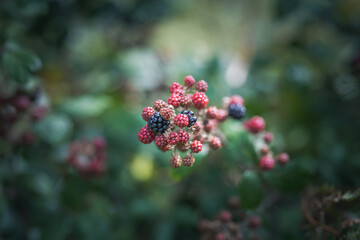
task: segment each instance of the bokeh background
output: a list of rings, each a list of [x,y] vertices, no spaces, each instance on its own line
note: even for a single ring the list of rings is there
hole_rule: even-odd
[[[1,139],[0,180],[0,239],[58,240],[127,239],[200,239],[197,223],[200,219],[213,217],[226,206],[229,197],[238,194],[237,186],[241,175],[236,164],[247,161],[241,153],[243,146],[234,136],[228,139],[229,143],[220,151],[201,155],[191,170],[170,170],[168,163],[169,154],[162,153],[153,145],[142,145],[137,138],[137,133],[144,124],[140,114],[144,106],[151,106],[156,99],[167,99],[169,85],[175,81],[181,82],[188,73],[209,83],[210,105],[220,105],[223,96],[239,94],[245,98],[248,116],[261,115],[267,120],[267,129],[275,134],[274,150],[290,152],[291,160],[287,167],[275,170],[266,178],[276,190],[277,201],[269,207],[262,206],[248,211],[258,213],[263,217],[264,227],[259,233],[260,239],[313,239],[300,208],[301,195],[308,187],[333,186],[339,189],[352,189],[360,185],[360,2],[356,0],[223,0],[177,1],[167,0],[3,0],[0,4],[0,51],[19,56],[15,58],[1,57],[1,71],[6,72],[25,87],[35,82],[42,83],[50,110],[45,118],[31,126],[36,135],[36,142],[30,146],[11,148],[6,140]],[[72,140],[101,135],[107,140],[107,172],[98,178],[83,178],[65,162],[68,145]],[[2,91],[11,90],[12,83],[0,79]],[[224,125],[224,132],[231,133],[235,123]],[[358,211],[347,213],[357,216]]]

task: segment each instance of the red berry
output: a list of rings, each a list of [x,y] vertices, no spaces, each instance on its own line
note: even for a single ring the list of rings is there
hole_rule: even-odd
[[[286,165],[289,161],[289,155],[286,153],[280,153],[282,154],[278,154],[276,157],[276,160],[278,164],[282,165]]]
[[[13,106],[19,110],[26,110],[30,105],[31,104],[29,98],[25,96],[18,96],[20,97],[16,97],[13,101]]]
[[[217,112],[218,110],[216,106],[212,106],[208,107],[208,108],[206,112],[206,117],[209,119],[215,119],[217,116]]]
[[[155,104],[153,105],[155,110],[158,111],[162,110],[160,109],[167,106],[167,104],[162,100],[157,100],[153,103]]]
[[[189,123],[189,117],[185,114],[179,114],[175,116],[174,120],[174,124],[179,127],[181,128],[186,127]]]
[[[199,153],[202,149],[202,143],[200,141],[196,140],[195,139],[192,143],[191,141],[190,148],[193,153]]]
[[[255,116],[253,117],[244,123],[244,127],[250,132],[254,134],[258,133],[264,130],[265,126],[265,121],[262,117],[258,116]]]
[[[195,108],[199,109],[203,109],[206,108],[206,107],[209,102],[209,100],[207,96],[202,92],[197,92],[193,94],[192,99],[193,103],[195,107]]]
[[[168,99],[168,104],[172,105],[174,108],[178,108],[180,106],[181,100],[181,96],[177,94],[172,93]]]
[[[168,150],[168,143],[166,137],[163,135],[158,135],[155,139],[155,143],[158,148],[162,151],[164,152]]]
[[[167,140],[169,144],[174,145],[178,143],[179,141],[179,137],[177,133],[175,132],[171,132],[169,135],[168,139]]]
[[[256,216],[251,216],[253,217],[250,217],[248,224],[247,223],[248,228],[253,229],[255,229],[261,226],[262,222],[262,219],[260,217]]]
[[[266,143],[268,143],[272,142],[273,138],[273,134],[271,132],[267,132],[265,133],[263,138]]]
[[[102,137],[97,137],[93,139],[93,141],[94,147],[95,147],[97,151],[103,151],[105,149],[106,143],[105,139]]]
[[[170,120],[173,116],[173,114],[172,110],[166,107],[164,107],[160,110],[160,114],[162,118],[166,120]]]
[[[182,85],[176,82],[173,82],[169,88],[170,93],[173,93],[177,90],[181,90],[183,89]]]
[[[269,147],[266,145],[262,146],[260,149],[260,153],[263,155],[267,155],[270,151]]]
[[[211,141],[209,143],[210,148],[214,150],[216,150],[222,147],[221,139],[218,137],[213,137]]]
[[[232,219],[232,215],[229,211],[223,210],[219,213],[219,220],[221,220],[223,222],[230,222]]]
[[[182,130],[180,130],[179,132],[178,130],[179,143],[183,143],[183,144],[187,143],[190,137],[188,133],[186,131]]]
[[[206,81],[202,80],[198,81],[200,82],[197,82],[196,86],[196,90],[200,91],[201,92],[206,92],[208,89],[208,85]]]
[[[142,112],[142,116],[143,120],[147,121],[145,122],[149,121],[150,117],[155,113],[155,110],[151,107],[145,107]]]
[[[189,167],[193,166],[194,162],[195,162],[195,158],[191,156],[187,155],[185,156],[184,156],[182,161],[183,165]]]
[[[147,127],[147,125],[145,125],[145,126],[141,128],[138,134],[138,138],[141,142],[145,144],[149,144],[155,139],[155,135],[152,130]]]
[[[181,166],[182,162],[182,160],[180,156],[173,156],[169,159],[170,161],[170,166],[173,168],[179,168]]]
[[[274,164],[275,164],[274,160],[271,156],[267,155],[265,156],[263,156],[260,160],[259,165],[262,170],[270,170],[274,168]]]
[[[209,122],[208,120],[204,126],[204,130],[207,132],[210,132],[214,129],[216,125],[216,121],[214,120],[209,120]]]
[[[222,122],[226,120],[228,116],[228,112],[226,110],[222,109],[218,109],[216,116],[216,119],[220,122]]]
[[[192,105],[192,95],[188,94],[189,95],[182,96],[181,101],[181,106],[187,109],[188,107],[189,109]]]
[[[243,106],[244,104],[244,100],[241,96],[237,95],[232,95],[234,96],[231,96],[230,100],[229,105],[233,104],[237,104]]]
[[[195,78],[194,80],[193,76],[189,75],[184,78],[184,82],[185,86],[189,87],[187,88],[192,88],[195,83]]]
[[[175,89],[173,92],[173,94],[176,94],[182,97],[183,95],[184,97],[185,92],[181,89]]]

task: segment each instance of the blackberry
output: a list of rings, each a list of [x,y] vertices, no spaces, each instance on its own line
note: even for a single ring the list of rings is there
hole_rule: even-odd
[[[189,125],[188,123],[187,127],[191,127],[192,126],[196,123],[197,119],[198,118],[194,116],[194,112],[192,111],[184,110],[180,113],[183,114],[184,114],[188,116],[189,120]]]
[[[243,106],[236,104],[231,104],[229,107],[229,111],[228,115],[231,117],[235,119],[241,119],[245,116],[246,112],[246,108]]]
[[[158,133],[164,133],[168,127],[170,123],[171,122],[162,118],[159,112],[155,112],[150,118],[148,122],[148,126],[155,134]]]

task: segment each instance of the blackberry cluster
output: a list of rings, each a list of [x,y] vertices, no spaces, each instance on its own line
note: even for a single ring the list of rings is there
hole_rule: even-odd
[[[194,116],[194,112],[190,110],[191,111],[184,110],[180,113],[183,114],[187,115],[189,119],[189,123],[187,127],[189,127],[193,126],[196,122],[197,121],[197,117]]]
[[[159,112],[157,112],[151,116],[148,122],[148,127],[155,133],[164,133],[170,124],[170,121],[166,120],[162,118]]]
[[[231,104],[229,107],[228,111],[228,115],[234,119],[238,119],[238,120],[243,118],[245,116],[246,112],[246,108],[244,106],[236,104]]]

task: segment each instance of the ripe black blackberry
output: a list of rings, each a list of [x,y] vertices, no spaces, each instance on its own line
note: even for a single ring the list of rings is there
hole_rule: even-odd
[[[183,114],[184,114],[188,116],[189,120],[189,125],[188,123],[187,127],[191,127],[192,126],[196,123],[197,119],[198,118],[194,116],[194,112],[192,111],[184,110],[180,113]]]
[[[148,127],[155,133],[164,133],[168,127],[170,123],[171,122],[162,118],[159,112],[157,112],[151,116],[148,122]]]
[[[241,119],[245,116],[246,112],[246,108],[244,106],[236,104],[232,104],[229,106],[228,115],[234,119]]]

